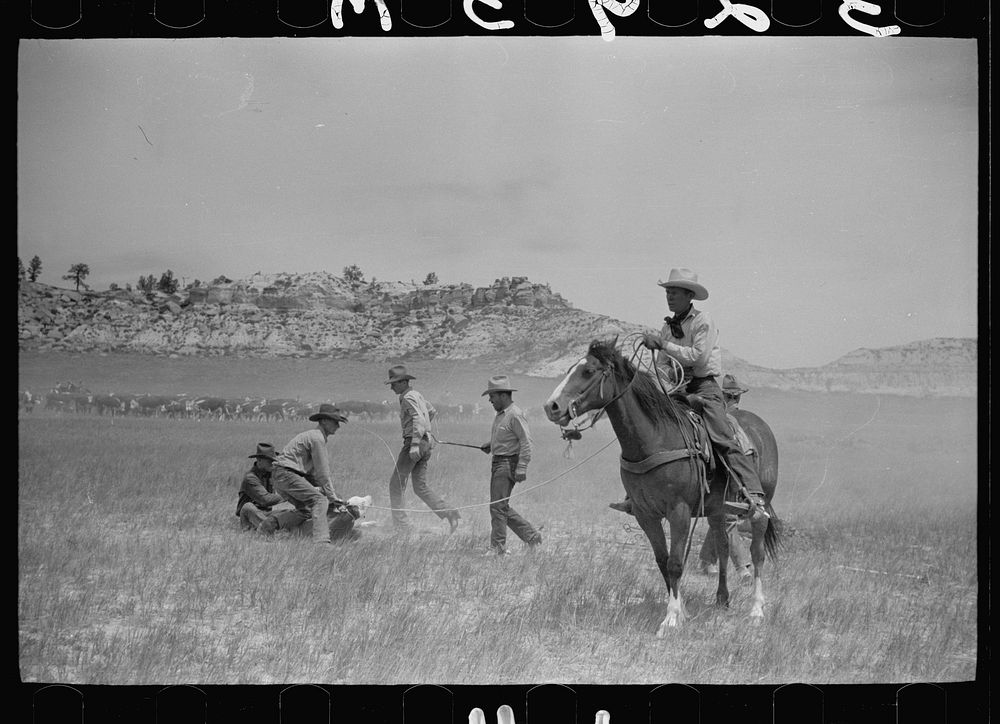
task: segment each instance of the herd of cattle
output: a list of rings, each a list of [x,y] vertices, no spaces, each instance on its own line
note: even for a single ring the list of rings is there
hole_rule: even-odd
[[[60,412],[196,419],[271,421],[286,420],[305,420],[318,409],[320,402],[283,398],[276,399],[254,398],[195,397],[184,394],[170,395],[107,393],[94,393],[77,383],[62,382],[44,393],[19,390],[19,411],[29,413],[40,407],[45,410]],[[348,400],[335,403],[352,417],[365,420],[389,419],[399,414],[398,403],[386,400],[379,402]],[[479,414],[482,408],[479,403],[468,405],[435,404],[439,416],[447,418],[461,418]]]

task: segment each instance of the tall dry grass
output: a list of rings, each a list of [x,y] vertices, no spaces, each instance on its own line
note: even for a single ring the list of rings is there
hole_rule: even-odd
[[[350,422],[329,443],[341,495],[373,494],[375,504],[362,540],[321,550],[299,537],[267,539],[240,532],[234,513],[237,485],[256,441],[282,443],[309,424],[100,418],[37,412],[18,421],[18,584],[19,665],[24,680],[96,684],[317,682],[322,683],[665,683],[891,682],[968,680],[974,678],[977,630],[975,425],[955,405],[942,411],[885,399],[871,422],[873,398],[837,399],[816,394],[802,406],[800,397],[775,397],[762,413],[776,429],[782,460],[775,507],[789,527],[781,559],[765,568],[766,622],[748,626],[749,589],[731,581],[731,608],[714,608],[716,580],[699,574],[693,561],[708,525],[700,521],[682,587],[689,619],[661,641],[653,636],[665,612],[665,590],[648,545],[629,518],[605,507],[621,495],[615,444],[587,460],[613,437],[603,424],[574,445],[570,459],[554,425],[533,418],[536,450],[529,477],[512,504],[535,524],[545,523],[543,548],[533,555],[512,536],[510,558],[483,557],[488,538],[488,457],[474,450],[439,445],[431,463],[431,487],[463,510],[463,524],[454,536],[445,535],[446,524],[421,511],[409,514],[422,532],[403,541],[389,536],[386,483],[399,442],[396,424]],[[441,439],[474,443],[486,440],[488,419],[482,425],[441,423]],[[409,508],[427,509],[408,491]]]

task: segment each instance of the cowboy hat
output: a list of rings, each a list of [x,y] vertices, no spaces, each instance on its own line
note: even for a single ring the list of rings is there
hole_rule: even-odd
[[[348,419],[345,413],[339,408],[332,404],[324,403],[321,404],[318,412],[308,417],[309,421],[317,421],[321,419],[331,419],[343,423],[347,423]]]
[[[388,378],[384,384],[391,384],[400,381],[416,379],[415,377],[407,373],[405,365],[397,365],[390,368],[388,372]]]
[[[707,289],[699,283],[697,274],[687,268],[674,268],[670,270],[667,281],[659,281],[658,285],[664,288],[676,287],[688,290],[694,293],[694,300],[703,300],[707,299],[709,295]]]
[[[511,387],[508,376],[504,375],[499,375],[489,378],[487,390],[480,396],[485,396],[493,392],[512,392],[517,391],[516,389]]]
[[[277,458],[273,445],[266,443],[257,443],[256,447],[256,451],[254,454],[247,456],[250,458],[263,458],[271,460],[276,460]]]
[[[734,376],[730,374],[726,374],[723,378],[722,391],[734,394],[740,394],[748,392],[748,388],[744,387],[738,382]]]

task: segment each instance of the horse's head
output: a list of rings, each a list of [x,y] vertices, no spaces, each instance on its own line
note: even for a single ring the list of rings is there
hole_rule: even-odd
[[[572,366],[564,378],[549,397],[544,406],[545,413],[550,421],[564,427],[573,419],[591,410],[602,408],[613,400],[617,385],[615,381],[615,361],[621,359],[615,348],[615,341],[603,342],[595,340],[591,344],[585,357]]]

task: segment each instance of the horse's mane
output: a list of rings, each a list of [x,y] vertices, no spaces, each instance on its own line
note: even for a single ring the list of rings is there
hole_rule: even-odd
[[[649,375],[639,372],[631,362],[623,357],[616,347],[614,341],[592,340],[587,353],[603,364],[610,366],[617,378],[630,385],[637,403],[641,411],[657,424],[661,424],[665,419],[681,425],[681,409],[688,406],[686,400],[672,398],[664,393],[654,378]]]

